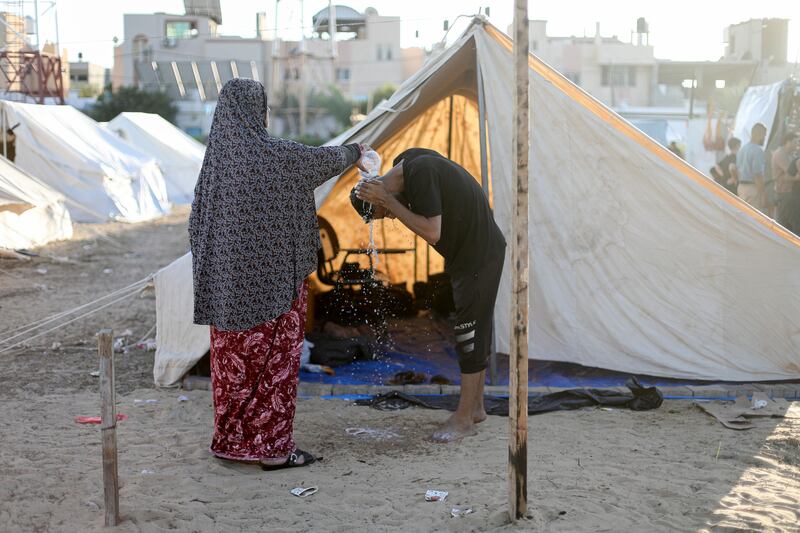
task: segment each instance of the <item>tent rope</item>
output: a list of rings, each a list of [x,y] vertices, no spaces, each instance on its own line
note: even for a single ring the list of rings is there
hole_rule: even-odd
[[[134,293],[145,286],[153,279],[154,275],[150,274],[145,278],[120,289],[118,289],[106,295],[84,304],[29,323],[0,333],[0,345],[3,345],[20,336],[65,317],[92,306],[109,298],[112,298],[124,292],[131,291]]]
[[[0,349],[0,354],[4,353],[20,345],[33,340],[56,330],[64,327],[69,324],[77,321],[128,298],[136,294],[136,289],[126,294],[101,306],[91,310],[68,321],[53,327],[29,338],[18,342],[2,349]]]

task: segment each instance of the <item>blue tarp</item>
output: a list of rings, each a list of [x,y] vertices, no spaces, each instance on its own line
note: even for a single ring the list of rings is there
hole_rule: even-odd
[[[458,384],[460,376],[451,330],[447,324],[427,318],[419,318],[396,322],[390,326],[389,348],[376,360],[358,361],[334,369],[337,375],[331,376],[300,371],[300,381],[326,384],[385,385],[397,372],[412,371],[425,374],[429,378],[435,375],[443,376]],[[574,387],[607,387],[624,386],[630,374],[566,363],[534,360],[529,360],[529,386]],[[670,386],[704,384],[709,382],[690,381],[644,376],[636,376],[644,386]],[[508,385],[508,358],[501,354],[498,358],[498,385]]]

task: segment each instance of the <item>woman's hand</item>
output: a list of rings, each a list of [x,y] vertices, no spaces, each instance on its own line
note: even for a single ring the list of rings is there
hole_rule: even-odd
[[[382,207],[388,208],[390,203],[393,198],[391,194],[386,190],[382,180],[376,179],[361,179],[355,187],[357,197],[363,201]]]
[[[360,144],[361,155],[358,161],[354,165],[362,171],[367,172],[369,171],[364,165],[362,161],[364,153],[372,149],[370,146],[365,144]]]

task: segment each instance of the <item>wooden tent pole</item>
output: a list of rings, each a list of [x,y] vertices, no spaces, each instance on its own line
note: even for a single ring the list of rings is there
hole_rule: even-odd
[[[528,58],[529,42],[527,0],[515,0],[513,47],[515,82],[514,98],[515,110],[513,157],[516,167],[513,180],[516,201],[513,219],[512,266],[512,326],[509,365],[509,512],[512,522],[527,515],[527,421],[528,399],[528,291],[529,269],[528,227],[529,135],[529,75]]]
[[[478,99],[479,129],[479,141],[481,164],[481,180],[482,188],[487,198],[490,198],[489,183],[488,158],[486,131],[486,106],[482,72],[479,60],[476,53],[476,76]],[[496,386],[498,382],[497,369],[497,363],[496,340],[494,333],[495,328],[493,327],[493,333],[490,347],[489,368],[489,383]],[[497,323],[493,316],[493,326]]]
[[[6,109],[3,105],[1,113],[0,126],[3,130],[3,157],[8,159],[8,153],[7,146],[8,148],[7,131],[8,131],[7,124],[7,120]]]
[[[104,329],[98,333],[98,348],[100,359],[101,426],[102,440],[102,455],[104,495],[105,508],[104,513],[106,526],[116,526],[119,522],[119,489],[117,455],[116,424],[115,389],[113,342],[113,335],[111,329]]]

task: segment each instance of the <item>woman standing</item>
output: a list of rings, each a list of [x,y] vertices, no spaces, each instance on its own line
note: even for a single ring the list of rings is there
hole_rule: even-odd
[[[313,190],[354,163],[360,164],[361,145],[315,148],[268,135],[268,107],[264,88],[258,81],[235,78],[225,84],[219,96],[189,221],[194,281],[194,323],[211,325],[211,367],[215,422],[211,451],[219,458],[261,463],[266,470],[311,464],[316,458],[294,446],[293,431],[299,363],[305,325],[307,292],[306,277],[315,269],[320,245]]]

